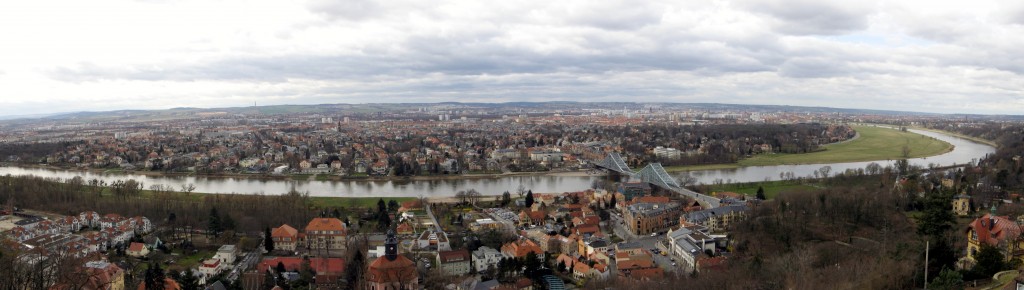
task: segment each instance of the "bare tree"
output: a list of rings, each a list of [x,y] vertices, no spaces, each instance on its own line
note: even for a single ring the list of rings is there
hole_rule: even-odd
[[[183,192],[187,194],[189,194],[195,190],[196,188],[196,186],[192,183],[188,183],[190,184],[185,184],[181,185],[181,192]]]

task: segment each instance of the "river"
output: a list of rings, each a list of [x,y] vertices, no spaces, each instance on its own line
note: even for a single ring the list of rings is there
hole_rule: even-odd
[[[589,188],[594,180],[605,178],[601,176],[560,176],[550,175],[528,176],[509,176],[489,178],[475,178],[440,180],[389,180],[317,181],[265,180],[245,178],[161,176],[149,176],[137,174],[87,172],[83,171],[3,166],[0,170],[0,175],[33,175],[42,177],[68,179],[79,175],[86,180],[99,179],[107,181],[134,179],[143,183],[147,189],[150,185],[161,184],[177,188],[190,183],[196,186],[195,192],[208,193],[261,193],[271,195],[282,194],[294,189],[300,192],[308,192],[313,196],[358,197],[378,196],[385,197],[450,196],[460,190],[475,189],[486,195],[498,195],[505,191],[514,192],[521,185],[535,192],[546,193],[557,193],[583,190]],[[826,165],[830,166],[833,174],[850,169],[865,168],[870,162],[797,165],[759,166],[730,169],[694,171],[689,173],[700,183],[710,184],[717,181],[730,182],[749,182],[779,179],[779,172],[790,172],[799,177],[813,176],[813,172]],[[926,167],[931,164],[942,166],[971,163],[996,150],[992,146],[945,134],[911,129],[912,132],[936,138],[954,144],[954,150],[940,155],[923,158],[910,159],[911,164]],[[875,162],[883,166],[890,165],[895,161],[880,160]]]

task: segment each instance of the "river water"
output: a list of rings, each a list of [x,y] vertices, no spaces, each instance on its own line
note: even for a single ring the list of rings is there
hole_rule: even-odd
[[[319,181],[263,180],[245,178],[148,176],[137,174],[113,173],[108,174],[78,171],[5,166],[0,168],[0,175],[32,175],[51,178],[69,179],[79,175],[86,180],[99,179],[107,181],[134,179],[143,183],[146,188],[155,184],[161,184],[177,188],[190,183],[196,186],[195,192],[208,193],[261,193],[271,195],[283,194],[293,189],[315,196],[360,197],[376,196],[387,197],[450,196],[460,190],[475,189],[486,195],[498,195],[505,191],[515,192],[520,185],[539,193],[557,193],[583,190],[589,188],[594,180],[606,178],[602,176],[511,176],[488,178],[471,178],[446,180],[390,181],[357,180],[351,181]],[[758,166],[733,169],[693,171],[689,173],[700,183],[710,184],[717,181],[730,182],[749,182],[780,179],[779,172],[790,172],[799,177],[813,176],[813,172],[826,165],[830,166],[832,175],[850,169],[865,168],[870,162],[799,165]],[[974,162],[982,157],[995,151],[992,146],[940,133],[916,130],[909,131],[939,139],[954,145],[955,150],[941,155],[910,160],[911,164],[927,167],[931,164],[942,166]],[[873,161],[883,166],[893,164],[892,160]]]

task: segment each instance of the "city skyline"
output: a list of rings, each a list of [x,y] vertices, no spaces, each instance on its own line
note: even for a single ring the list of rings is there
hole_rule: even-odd
[[[240,107],[253,104],[392,103],[560,101],[710,103],[805,106],[967,114],[1018,114],[1024,107],[1022,68],[1017,52],[1024,29],[1024,5],[1005,1],[985,1],[943,6],[927,2],[753,1],[694,3],[647,1],[642,3],[530,2],[484,5],[467,1],[447,1],[439,3],[354,1],[307,1],[290,3],[230,1],[136,1],[108,0],[84,3],[71,1],[16,2],[0,4],[0,34],[6,38],[0,59],[0,116],[139,109]]]

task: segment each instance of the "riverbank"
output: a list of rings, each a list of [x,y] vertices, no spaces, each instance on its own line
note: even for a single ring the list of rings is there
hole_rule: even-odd
[[[921,127],[910,127],[910,128],[919,130],[932,132],[939,133],[968,140],[998,148],[1001,147],[995,141],[976,137],[965,135],[955,132],[948,131],[936,129]]]

